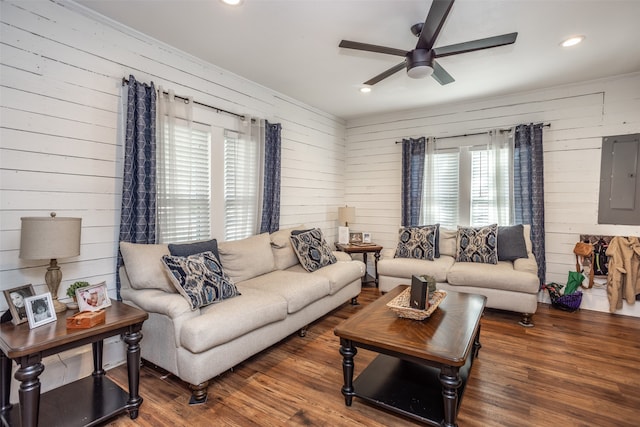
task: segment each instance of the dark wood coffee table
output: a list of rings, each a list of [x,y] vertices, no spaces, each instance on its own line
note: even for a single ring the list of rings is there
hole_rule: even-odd
[[[387,307],[387,303],[407,287],[403,285],[394,289],[369,305],[339,325],[334,332],[340,338],[344,380],[342,391],[347,406],[351,406],[353,396],[431,425],[448,427],[457,426],[456,418],[462,396],[471,367],[480,347],[480,321],[486,302],[485,296],[447,291],[447,296],[431,316],[423,321],[401,318]],[[354,381],[353,377],[357,347],[380,353]]]

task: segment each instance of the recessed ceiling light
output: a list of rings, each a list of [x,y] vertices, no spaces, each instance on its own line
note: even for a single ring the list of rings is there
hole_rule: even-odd
[[[370,93],[372,89],[370,86],[364,86],[360,88],[360,92],[363,93]]]
[[[242,0],[221,0],[223,3],[234,6],[240,5],[242,2]]]
[[[563,41],[561,44],[562,47],[570,47],[578,44],[584,40],[585,36],[580,35],[578,36],[573,36]]]

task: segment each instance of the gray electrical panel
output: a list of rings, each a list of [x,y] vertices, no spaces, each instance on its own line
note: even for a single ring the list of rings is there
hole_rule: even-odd
[[[601,161],[600,190],[598,216],[598,224],[613,224],[640,225],[640,180],[639,176],[640,156],[640,134],[631,134],[629,135],[609,136],[603,138]]]

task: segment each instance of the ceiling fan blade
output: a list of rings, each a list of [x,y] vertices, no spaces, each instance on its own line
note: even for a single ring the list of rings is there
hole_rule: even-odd
[[[455,81],[451,75],[435,61],[433,61],[433,67],[434,71],[432,77],[441,85],[445,85],[451,83]]]
[[[364,81],[364,85],[373,85],[386,78],[405,68],[406,66],[406,61],[404,61],[389,69],[378,75],[365,82]]]
[[[455,0],[433,0],[433,2],[427,16],[420,34],[416,47],[416,49],[424,49],[428,50],[432,49],[447,16]]]
[[[375,45],[345,40],[342,40],[339,45],[339,47],[360,50],[393,55],[405,57],[408,51],[405,50],[397,49],[393,48]]]
[[[511,44],[513,44],[516,40],[518,32],[511,33],[462,43],[436,48],[433,49],[434,57],[443,57],[490,48]]]

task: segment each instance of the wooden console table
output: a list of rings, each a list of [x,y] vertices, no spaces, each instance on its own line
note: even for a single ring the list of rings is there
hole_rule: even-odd
[[[375,244],[360,244],[356,245],[352,244],[345,244],[335,243],[337,250],[350,254],[355,253],[361,253],[363,256],[363,260],[366,270],[367,260],[367,253],[374,253],[375,259],[374,265],[375,277],[372,276],[365,272],[365,274],[362,279],[362,284],[374,282],[377,289],[379,282],[379,278],[377,270],[377,264],[380,257],[380,252],[383,248],[382,246]]]
[[[37,427],[39,418],[48,426],[86,426],[95,425],[127,410],[131,419],[135,419],[143,400],[139,395],[139,379],[141,326],[148,317],[146,312],[114,300],[106,310],[106,323],[89,328],[66,330],[66,318],[77,312],[69,310],[58,315],[57,321],[32,329],[25,323],[16,326],[10,323],[3,323],[0,328],[0,367],[2,380],[0,386],[0,416],[3,426]],[[91,376],[60,387],[40,395],[40,383],[39,376],[45,369],[41,362],[44,357],[92,343],[94,369]],[[106,376],[102,366],[103,339],[122,333],[127,346],[128,394]],[[20,365],[14,377],[21,382],[19,390],[19,405],[10,405],[10,392],[12,359]]]

